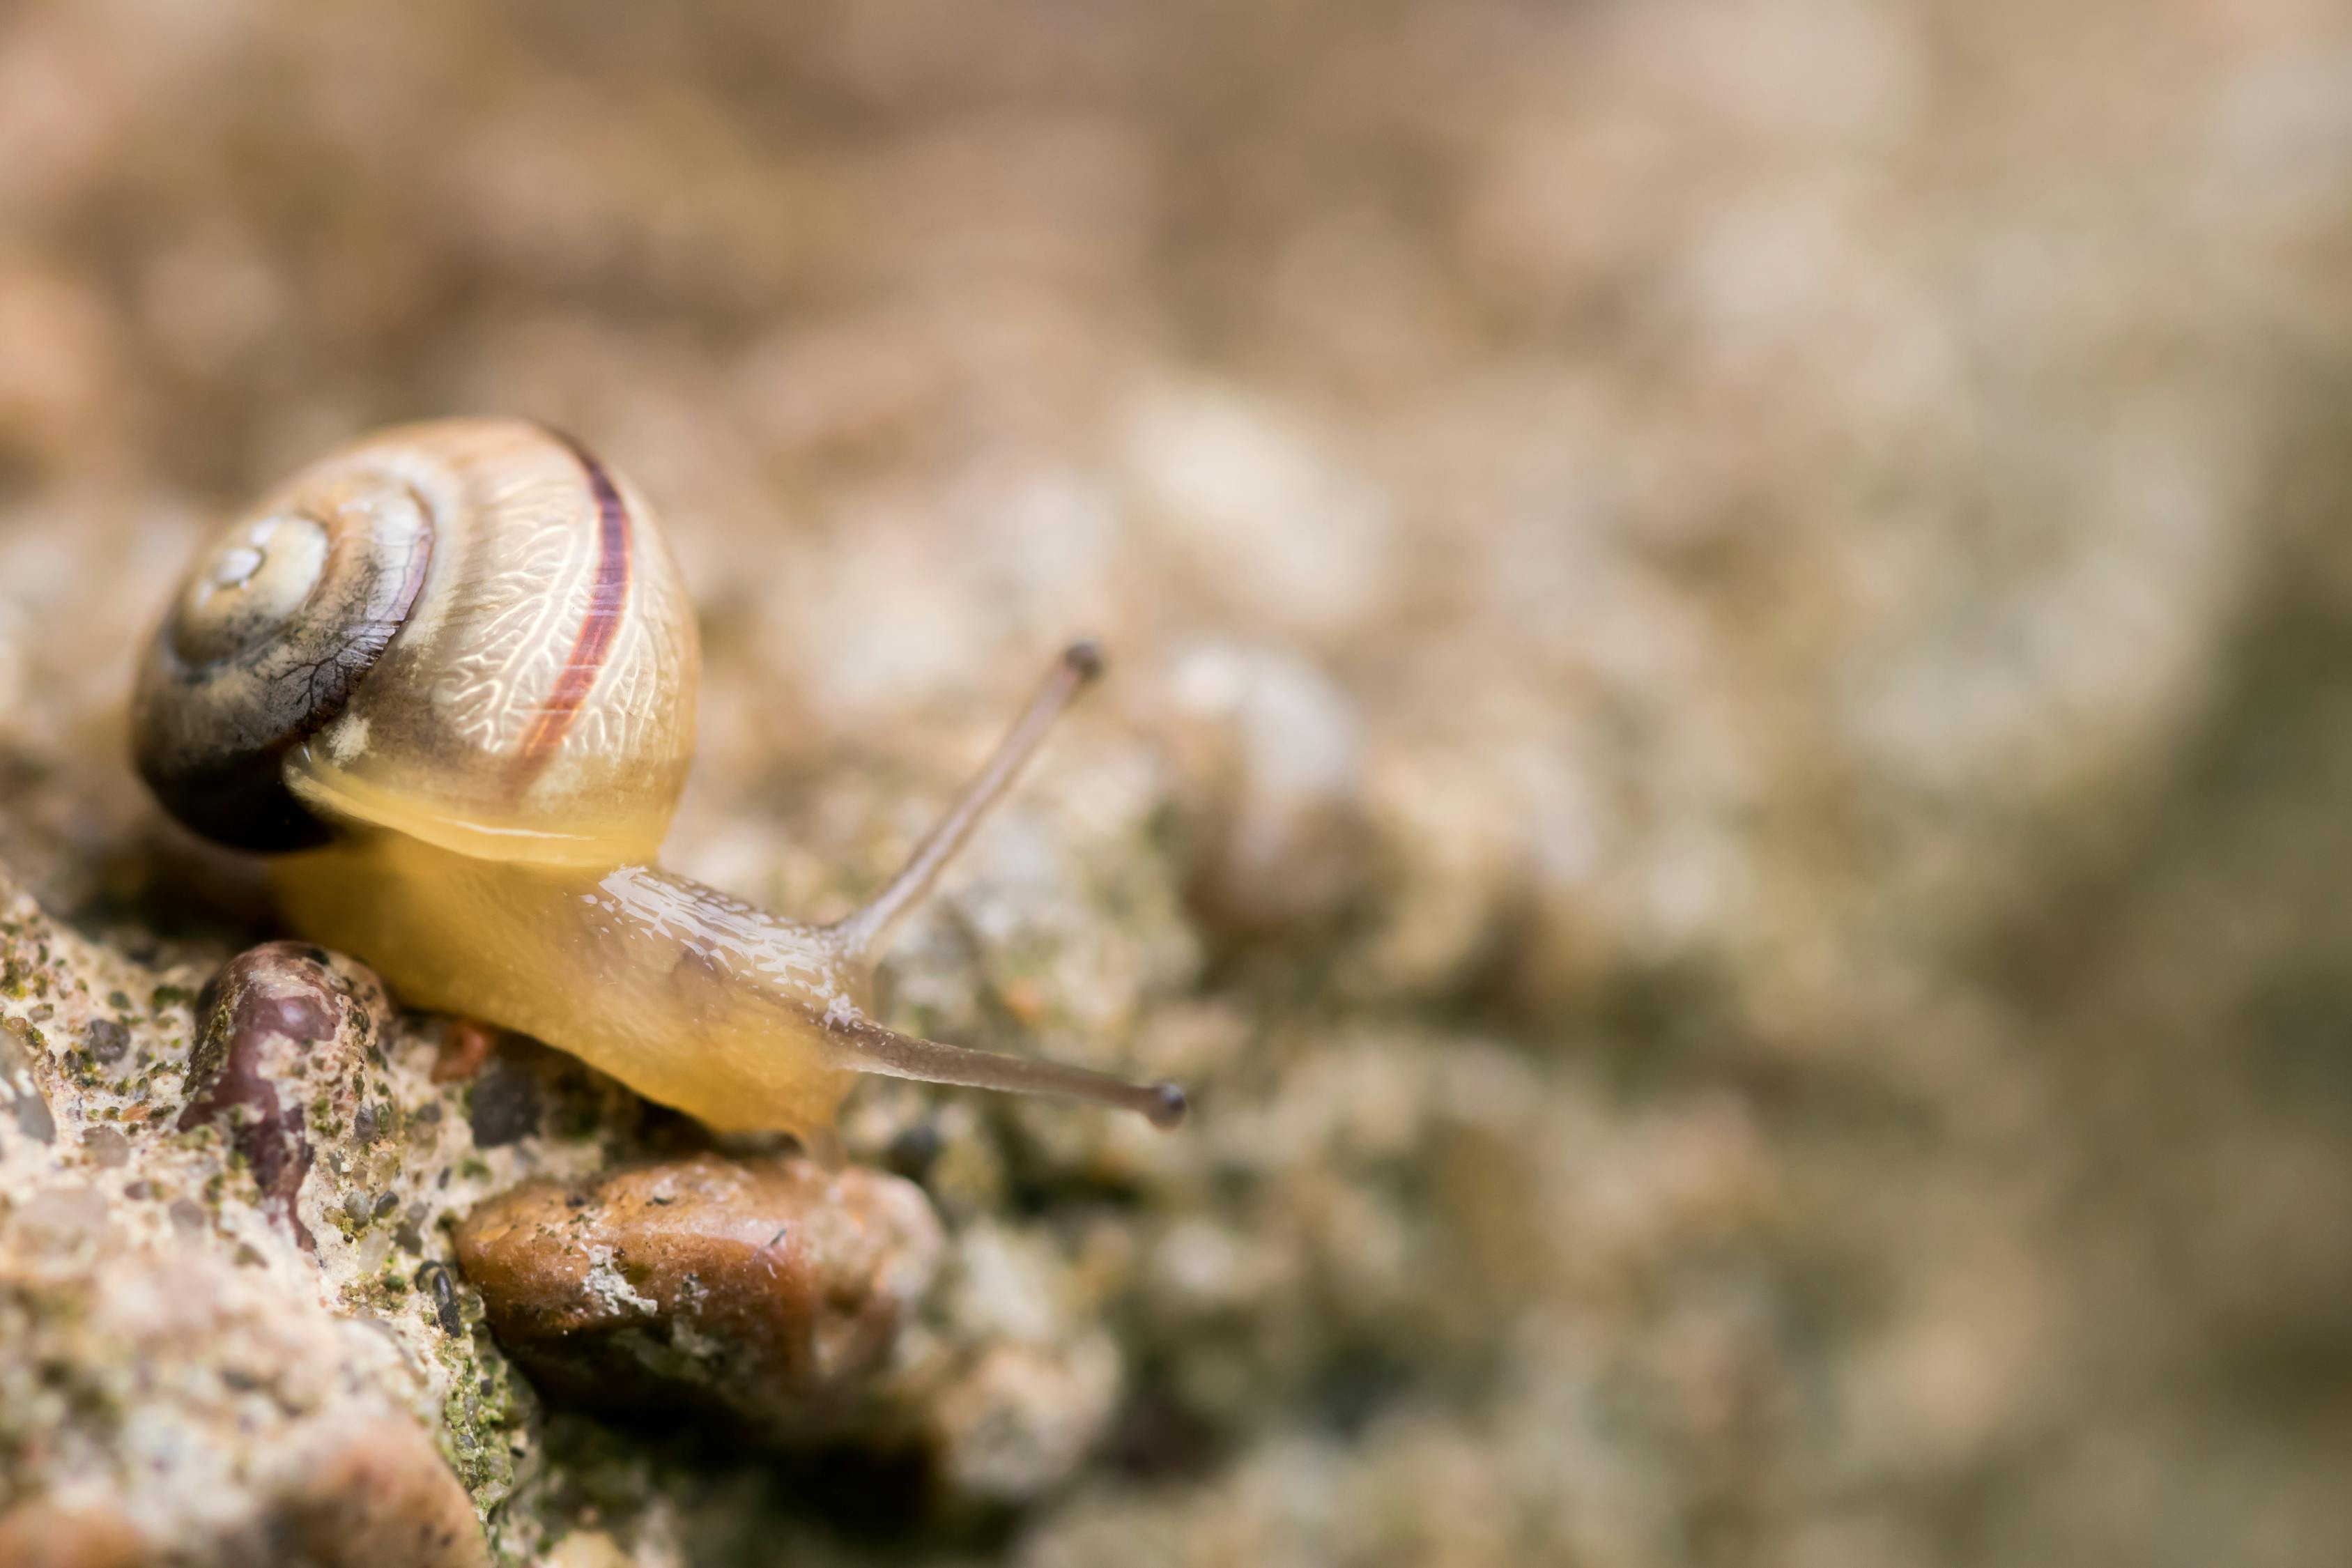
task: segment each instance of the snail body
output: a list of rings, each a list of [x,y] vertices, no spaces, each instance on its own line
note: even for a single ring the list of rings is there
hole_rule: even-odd
[[[782,1130],[824,1148],[840,1102],[861,1072],[1075,1097],[1139,1111],[1163,1126],[1181,1118],[1181,1091],[898,1035],[872,1020],[872,967],[893,925],[919,900],[1097,665],[1090,644],[1067,650],[1013,730],[899,875],[864,908],[828,926],[793,922],[659,868],[655,858],[691,760],[699,653],[690,603],[653,511],[628,483],[566,437],[520,421],[460,420],[396,428],[337,452],[292,478],[221,534],[200,559],[149,647],[132,700],[134,760],[159,800],[187,826],[231,847],[267,854],[284,912],[304,936],[365,959],[412,1004],[529,1033],[721,1130]]]

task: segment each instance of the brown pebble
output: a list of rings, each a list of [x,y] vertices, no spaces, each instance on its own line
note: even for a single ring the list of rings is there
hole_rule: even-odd
[[[130,1152],[129,1139],[119,1128],[101,1124],[86,1129],[82,1135],[81,1146],[95,1165],[103,1168],[117,1168],[127,1163]]]
[[[0,1515],[0,1563],[11,1568],[142,1568],[160,1560],[142,1537],[121,1514],[103,1507],[65,1508],[42,1500],[23,1503]]]
[[[497,1041],[496,1031],[472,1019],[451,1019],[444,1029],[430,1076],[434,1083],[462,1081],[472,1079],[488,1061]]]
[[[276,1500],[273,1537],[288,1548],[287,1560],[331,1568],[487,1568],[491,1557],[467,1495],[423,1430],[410,1421],[389,1417],[365,1426],[333,1445]]]
[[[920,1190],[896,1177],[856,1167],[833,1173],[800,1158],[732,1160],[709,1153],[625,1170],[585,1190],[540,1180],[478,1206],[456,1231],[459,1263],[484,1299],[490,1329],[555,1397],[605,1405],[693,1401],[722,1406],[777,1432],[805,1435],[853,1426],[874,1372],[886,1360],[900,1324],[934,1276],[943,1245],[939,1224]]]

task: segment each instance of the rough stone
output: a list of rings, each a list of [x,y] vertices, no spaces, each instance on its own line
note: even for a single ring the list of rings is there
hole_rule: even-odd
[[[467,1329],[465,1293],[450,1280],[446,1223],[489,1191],[537,1171],[593,1169],[635,1120],[624,1091],[537,1052],[514,1065],[563,1116],[569,1136],[528,1150],[472,1151],[454,1087],[432,1082],[430,1043],[401,1024],[371,975],[347,961],[288,942],[241,953],[210,977],[193,966],[141,983],[0,883],[0,954],[40,1002],[0,1003],[1,1042],[29,1044],[6,1084],[17,1105],[55,1106],[48,1139],[0,1142],[0,1490],[15,1535],[47,1551],[113,1552],[128,1538],[104,1521],[120,1519],[173,1568],[227,1568],[278,1560],[443,1568],[489,1561],[482,1520],[519,1484],[517,1432],[534,1406],[500,1356]],[[119,1013],[126,982],[157,999],[113,1068],[46,1043],[89,1039],[83,994],[105,994]],[[502,1527],[507,1558],[530,1551],[536,1528]],[[375,1137],[361,1136],[361,1109],[372,1109]]]
[[[360,1324],[329,1317],[267,1261],[244,1267],[187,1250],[106,1256],[83,1270],[28,1269],[23,1260],[0,1272],[0,1312],[16,1345],[44,1371],[11,1370],[5,1381],[13,1483],[69,1488],[74,1502],[22,1505],[0,1523],[0,1541],[14,1533],[34,1562],[44,1549],[70,1561],[220,1564],[290,1561],[348,1568],[467,1568],[488,1562],[481,1525],[466,1490],[413,1415],[388,1407],[376,1389],[400,1361],[389,1343]],[[31,1257],[12,1238],[12,1258]]]

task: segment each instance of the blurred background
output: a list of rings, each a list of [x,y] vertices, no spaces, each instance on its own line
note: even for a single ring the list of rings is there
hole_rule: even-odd
[[[1066,635],[1102,634],[1115,670],[887,973],[901,1018],[1191,1082],[1198,1124],[1164,1141],[1071,1112],[953,1101],[933,1191],[967,1281],[1025,1269],[1039,1342],[1084,1346],[1031,1449],[955,1448],[935,1487],[986,1509],[876,1527],[790,1459],[639,1448],[595,1505],[641,1562],[1493,1564],[2329,1563],[2352,1547],[2352,19],[2326,0],[1034,0],[323,7],[278,0],[0,6],[0,863],[57,914],[135,953],[160,936],[224,954],[266,922],[192,874],[121,759],[133,651],[201,534],[290,468],[376,425],[459,412],[528,414],[575,431],[660,507],[704,617],[703,742],[671,863],[749,897],[816,914],[893,858]],[[855,1101],[845,1135],[867,1159],[943,1100],[877,1090]],[[1048,956],[1025,982],[992,968],[1007,950]]]

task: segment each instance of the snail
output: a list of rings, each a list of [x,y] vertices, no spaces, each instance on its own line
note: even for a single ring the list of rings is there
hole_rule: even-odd
[[[162,805],[188,828],[231,847],[267,855],[280,908],[303,937],[364,959],[412,1005],[533,1035],[721,1131],[782,1131],[837,1159],[830,1130],[858,1073],[1061,1096],[1137,1111],[1165,1128],[1184,1116],[1181,1089],[898,1034],[872,1017],[873,968],[895,926],[920,901],[1101,662],[1090,642],[1066,648],[1010,731],[897,875],[863,906],[830,925],[792,921],[658,868],[656,858],[691,760],[699,651],[693,611],[655,514],[630,483],[568,437],[530,423],[483,418],[396,427],[333,453],[294,476],[225,531],[198,560],[147,648],[133,693],[132,745],[137,768]]]

